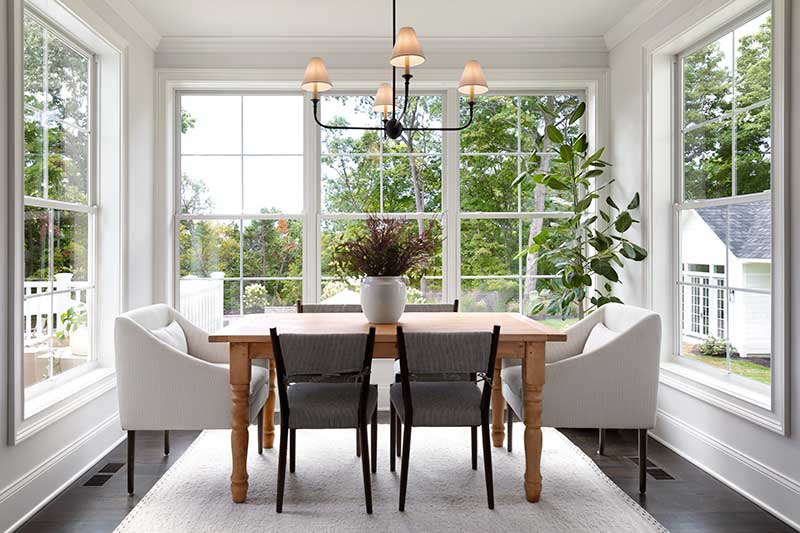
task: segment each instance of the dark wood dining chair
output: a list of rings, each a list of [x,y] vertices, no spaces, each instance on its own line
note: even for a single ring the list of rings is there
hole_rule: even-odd
[[[477,426],[481,426],[488,507],[493,510],[494,505],[489,416],[492,378],[499,340],[500,326],[495,326],[492,332],[404,332],[402,327],[397,328],[398,349],[400,357],[401,382],[390,385],[390,421],[396,414],[403,423],[403,432],[399,510],[404,512],[407,488],[410,453],[411,434],[413,426],[442,427],[472,427],[476,436]],[[476,381],[418,381],[414,379],[416,375],[425,375],[427,380],[432,376],[452,373],[475,374],[479,382],[483,382],[483,391],[478,388]],[[390,469],[394,470],[394,449],[390,453]],[[395,446],[395,434],[390,436],[390,448]],[[476,455],[473,448],[473,468],[476,468]],[[398,430],[390,424],[390,433]]]
[[[294,472],[296,438],[292,438],[290,446],[288,440],[290,433],[294,436],[297,429],[356,428],[362,448],[361,460],[367,513],[372,513],[372,501],[369,452],[367,437],[367,423],[371,418],[373,458],[377,447],[377,386],[369,384],[375,338],[375,328],[371,327],[368,334],[279,334],[274,327],[270,332],[276,366],[280,407],[280,440],[276,508],[277,513],[282,513],[287,453],[290,452],[290,471]],[[373,459],[372,470],[377,470]]]

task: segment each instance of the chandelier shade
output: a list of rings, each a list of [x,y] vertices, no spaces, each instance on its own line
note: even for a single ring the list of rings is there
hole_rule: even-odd
[[[482,69],[479,63],[474,60],[469,60],[465,66],[458,84],[458,91],[463,94],[469,95],[473,99],[475,95],[483,94],[488,91],[488,86]]]
[[[392,89],[390,83],[382,83],[379,87],[374,100],[373,107],[373,111],[381,113],[386,116],[393,111],[394,107]]]
[[[312,57],[309,62],[306,68],[302,84],[303,90],[315,93],[330,90],[333,86],[324,63],[320,57]]]
[[[408,68],[420,65],[426,60],[420,44],[417,38],[415,31],[412,27],[402,27],[398,32],[395,44],[392,53],[390,64],[395,67],[400,68]]]

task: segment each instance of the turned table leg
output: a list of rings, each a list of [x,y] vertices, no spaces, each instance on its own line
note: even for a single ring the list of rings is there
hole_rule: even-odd
[[[232,459],[231,492],[233,501],[237,503],[245,502],[248,488],[247,459],[249,415],[249,395],[251,372],[251,363],[249,357],[247,343],[232,343],[230,345],[230,380],[232,392],[232,422],[231,443]]]
[[[276,374],[274,360],[269,360],[269,379],[268,383],[269,391],[267,400],[265,404],[263,415],[263,447],[267,449],[272,449],[274,444],[275,429],[274,428],[274,415],[276,399],[276,391],[275,387],[276,381]]]
[[[504,416],[505,403],[502,393],[501,370],[502,362],[497,358],[495,366],[492,383],[491,405],[492,419],[492,441],[494,447],[502,447],[505,435]]]
[[[542,434],[541,428],[542,408],[542,392],[545,379],[545,343],[541,342],[526,343],[526,356],[523,360],[522,369],[524,384],[524,418],[525,477],[525,491],[527,500],[531,502],[538,502],[541,496],[542,484],[541,474]]]

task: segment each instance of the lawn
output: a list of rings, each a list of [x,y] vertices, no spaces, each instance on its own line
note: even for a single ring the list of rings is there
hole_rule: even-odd
[[[770,368],[744,359],[736,358],[732,358],[730,364],[730,369],[732,373],[750,379],[767,384],[771,382],[771,373]],[[701,362],[723,370],[727,370],[726,358],[722,357],[718,357],[706,356],[690,353],[686,350],[684,350],[683,356],[689,359]]]

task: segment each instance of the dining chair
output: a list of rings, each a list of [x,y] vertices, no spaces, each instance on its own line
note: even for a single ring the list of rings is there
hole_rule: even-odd
[[[476,436],[477,426],[481,426],[482,432],[484,467],[489,510],[494,508],[494,503],[489,420],[489,409],[491,394],[491,385],[501,326],[495,326],[492,332],[419,332],[404,333],[402,326],[398,326],[397,333],[401,372],[401,383],[390,384],[390,421],[396,414],[401,420],[404,428],[403,432],[399,510],[404,512],[407,488],[412,428],[416,426],[435,427],[472,427]],[[414,376],[419,375],[431,376],[450,373],[475,374],[483,384],[483,391],[472,381],[415,381]],[[394,471],[394,449],[390,453],[390,470]],[[473,469],[477,468],[475,447],[473,447]],[[394,448],[395,436],[390,435],[390,448]],[[395,431],[394,424],[390,424],[390,432]]]
[[[646,492],[647,431],[654,426],[656,414],[661,334],[660,316],[651,310],[610,302],[565,330],[567,341],[563,343],[549,343],[546,347],[546,385],[543,390],[543,404],[547,406],[542,415],[542,426],[565,428],[600,428],[598,453],[603,454],[605,428],[637,429],[639,444],[639,493]],[[502,390],[507,410],[507,449],[512,452],[513,414],[524,420],[522,369],[518,360],[503,359]]]
[[[231,429],[231,394],[228,345],[208,343],[208,333],[193,324],[175,310],[164,304],[157,304],[126,312],[116,318],[114,331],[115,343],[115,362],[119,415],[122,428],[127,431],[127,486],[129,495],[134,493],[135,433],[140,430],[164,430],[164,454],[169,455],[169,430]],[[268,370],[255,365],[251,372],[249,406],[249,421],[258,423],[260,437],[263,419],[263,408],[268,396]],[[262,453],[262,443],[259,437],[258,452]]]
[[[367,513],[372,514],[372,501],[370,473],[370,455],[367,438],[367,421],[371,419],[372,441],[372,473],[377,471],[376,455],[377,441],[377,385],[370,385],[370,377],[376,328],[371,327],[368,334],[278,334],[277,328],[271,328],[270,333],[276,365],[280,406],[280,441],[276,509],[278,513],[282,512],[285,479],[287,448],[290,448],[290,472],[295,470],[296,429],[318,429],[355,428],[358,432],[362,450],[361,459]],[[288,436],[293,435],[289,446]]]

